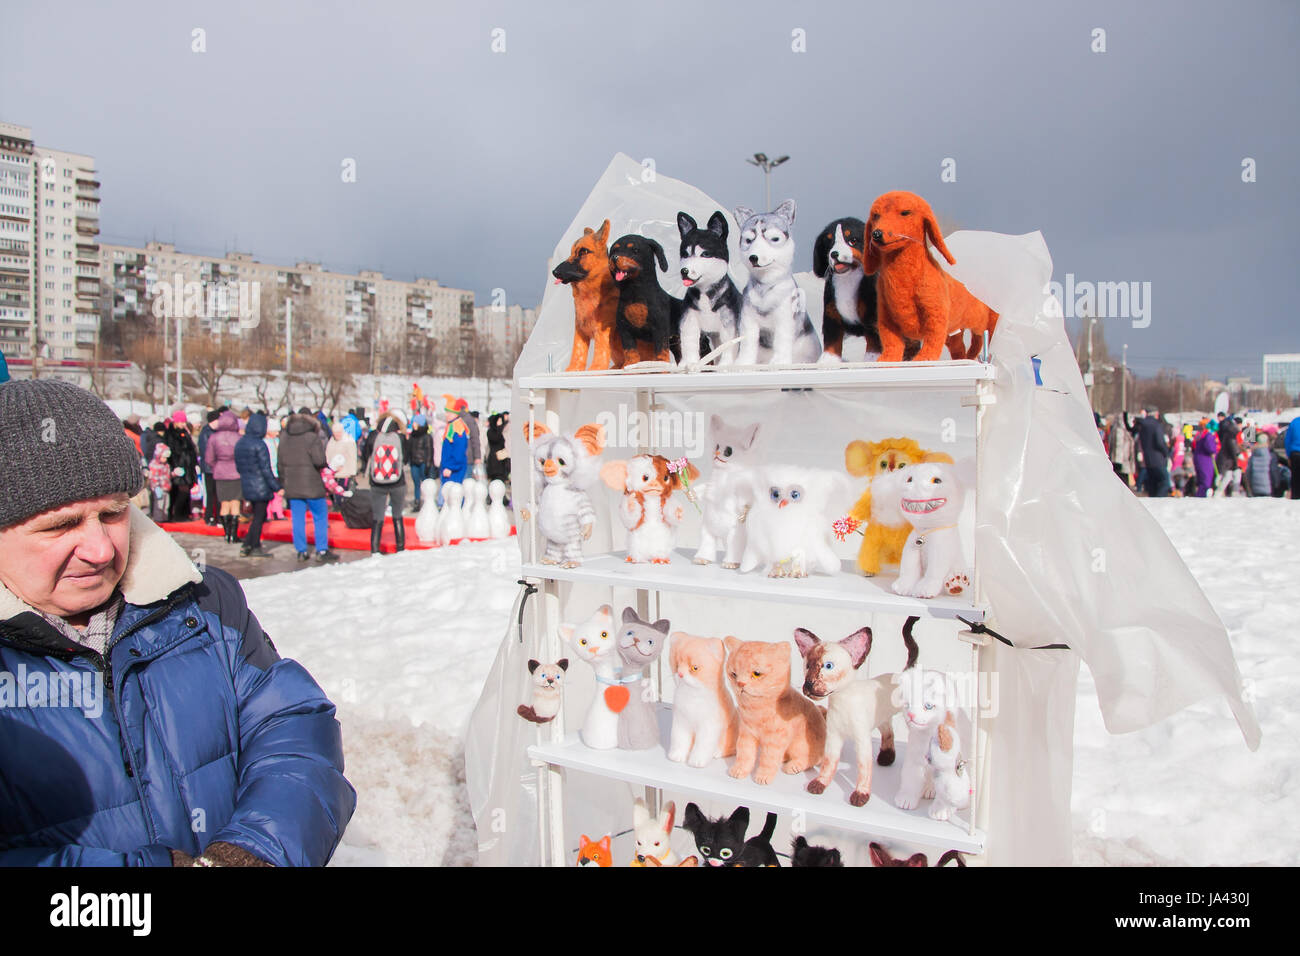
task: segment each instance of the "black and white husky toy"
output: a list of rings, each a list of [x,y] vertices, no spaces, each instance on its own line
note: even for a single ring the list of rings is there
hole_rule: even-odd
[[[785,200],[774,211],[760,214],[746,207],[736,207],[735,217],[740,226],[739,248],[750,271],[750,278],[743,291],[739,330],[743,338],[736,360],[737,365],[764,364],[816,363],[821,353],[821,345],[806,311],[803,295],[791,271],[795,250],[791,235],[796,209],[794,200]]]
[[[686,290],[681,309],[680,329],[681,361],[684,366],[699,362],[701,349],[705,344],[710,352],[739,335],[740,292],[729,275],[728,226],[723,212],[716,211],[710,216],[706,228],[701,229],[693,217],[684,212],[678,212],[677,223],[681,237],[680,256],[680,275]],[[729,365],[734,362],[735,348],[720,353],[717,364]]]

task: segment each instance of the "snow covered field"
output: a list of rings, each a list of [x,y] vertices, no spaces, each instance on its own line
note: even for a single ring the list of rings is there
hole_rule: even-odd
[[[301,660],[337,703],[346,747],[348,776],[360,794],[358,809],[335,859],[335,865],[473,865],[476,844],[464,786],[463,739],[467,722],[507,624],[520,567],[514,539],[388,556],[243,582],[251,605],[283,654]],[[1251,755],[1223,703],[1205,702],[1141,733],[1115,737],[1105,731],[1086,667],[1079,686],[1073,801],[1075,862],[1086,865],[1147,865],[1300,864],[1300,841],[1291,822],[1300,792],[1300,667],[1292,642],[1300,622],[1300,502],[1275,499],[1148,500],[1147,505],[1166,530],[1228,627],[1235,653],[1264,731],[1260,751]]]

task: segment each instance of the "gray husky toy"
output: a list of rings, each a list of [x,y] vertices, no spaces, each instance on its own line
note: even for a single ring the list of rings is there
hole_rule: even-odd
[[[735,217],[740,226],[739,248],[751,275],[744,290],[740,319],[740,331],[743,338],[736,359],[737,365],[763,364],[816,363],[821,353],[821,345],[804,306],[804,296],[793,277],[792,266],[795,250],[790,231],[795,218],[794,200],[785,200],[773,212],[758,214],[746,207],[736,207]]]
[[[670,624],[666,618],[652,623],[641,620],[630,606],[623,611],[621,624],[616,637],[616,649],[622,663],[622,671],[630,693],[624,708],[619,712],[617,731],[618,746],[623,749],[636,750],[650,749],[660,744],[660,735],[655,704],[644,691],[643,681],[627,681],[658,659],[667,643]]]

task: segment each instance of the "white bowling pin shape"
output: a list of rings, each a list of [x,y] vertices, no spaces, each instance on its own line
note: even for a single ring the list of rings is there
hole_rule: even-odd
[[[437,510],[435,482],[431,479],[424,479],[421,484],[421,507],[415,521],[415,531],[417,539],[423,542],[434,542],[438,540],[438,523],[439,515]]]
[[[472,488],[472,499],[467,524],[467,534],[472,539],[485,539],[491,537],[491,531],[486,507],[487,487],[483,481],[476,480]]]
[[[447,482],[443,488],[445,515],[440,526],[439,540],[444,545],[466,536],[465,517],[462,509],[463,497],[463,489],[459,483]]]
[[[491,503],[487,509],[491,538],[504,538],[509,536],[511,521],[510,515],[504,505],[505,483],[499,479],[494,479],[490,484]]]

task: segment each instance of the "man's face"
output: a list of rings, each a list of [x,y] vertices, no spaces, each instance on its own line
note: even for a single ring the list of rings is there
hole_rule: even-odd
[[[72,619],[105,603],[125,572],[129,550],[129,506],[126,494],[115,494],[62,506],[0,530],[0,581],[21,600],[44,613]]]

